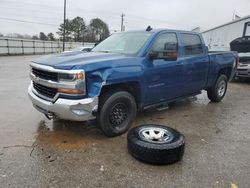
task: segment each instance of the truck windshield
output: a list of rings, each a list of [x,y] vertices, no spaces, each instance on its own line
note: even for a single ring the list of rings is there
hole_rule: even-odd
[[[97,52],[115,53],[128,54],[128,55],[137,54],[149,38],[151,35],[151,33],[145,32],[123,32],[125,33],[120,33],[114,34],[109,37],[105,40],[96,46],[92,51]]]

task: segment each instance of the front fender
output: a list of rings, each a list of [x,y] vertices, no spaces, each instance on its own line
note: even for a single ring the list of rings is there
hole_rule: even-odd
[[[140,90],[144,90],[143,84],[144,86],[143,75],[143,68],[140,66],[121,66],[123,67],[118,67],[105,69],[101,69],[90,72],[88,72],[86,77],[87,85],[87,89],[88,97],[94,97],[99,96],[101,91],[102,87],[107,86],[109,86],[117,84],[122,84],[126,83],[135,82],[139,84],[140,88]],[[140,93],[143,93],[143,91],[140,91]]]

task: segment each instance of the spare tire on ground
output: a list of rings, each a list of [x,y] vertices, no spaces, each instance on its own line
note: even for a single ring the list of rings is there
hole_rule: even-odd
[[[182,159],[184,153],[185,147],[185,137],[180,133],[176,130],[169,127],[164,126],[160,125],[155,125],[149,124],[151,125],[144,125],[133,128],[128,132],[127,141],[127,145],[129,153],[134,157],[139,160],[146,163],[161,165],[166,164],[171,164],[176,162]]]

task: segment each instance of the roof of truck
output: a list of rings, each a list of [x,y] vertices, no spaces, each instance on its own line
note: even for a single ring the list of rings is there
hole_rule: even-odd
[[[153,29],[149,31],[143,30],[138,30],[124,31],[127,32],[144,32],[157,33],[165,31],[176,32],[192,33],[200,34],[198,32],[183,30],[177,30],[173,29],[161,28],[156,28],[158,29]]]

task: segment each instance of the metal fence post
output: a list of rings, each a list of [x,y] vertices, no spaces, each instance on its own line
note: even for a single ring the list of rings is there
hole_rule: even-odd
[[[24,45],[23,40],[21,40],[22,46],[22,53],[24,56]]]
[[[59,39],[58,41],[58,52],[60,52],[61,51]]]
[[[53,53],[53,42],[51,40],[51,53]]]
[[[35,56],[35,41],[31,41],[33,42],[33,53]]]
[[[45,41],[43,41],[44,55],[45,53]]]
[[[7,52],[8,50],[7,54],[10,55],[9,43],[9,39],[6,39],[7,45]]]

